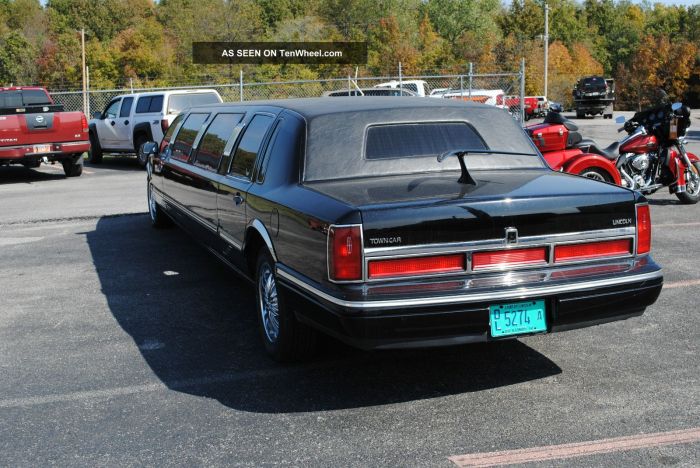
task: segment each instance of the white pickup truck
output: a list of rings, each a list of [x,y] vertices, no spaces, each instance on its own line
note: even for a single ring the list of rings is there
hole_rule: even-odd
[[[150,92],[120,95],[113,98],[107,105],[103,112],[95,112],[89,123],[89,135],[91,146],[88,159],[89,163],[100,164],[104,153],[128,153],[137,155],[140,165],[145,166],[146,160],[139,155],[139,146],[148,141],[161,141],[166,130],[178,114],[193,106],[223,102],[219,93],[212,89],[198,89],[196,90],[181,90]]]

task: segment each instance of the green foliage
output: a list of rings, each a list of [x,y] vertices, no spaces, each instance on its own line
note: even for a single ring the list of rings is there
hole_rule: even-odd
[[[426,72],[449,73],[464,72],[471,61],[479,72],[517,71],[521,58],[526,58],[527,93],[540,94],[543,90],[544,0],[513,0],[505,6],[500,0],[51,0],[0,0],[0,78],[4,83],[28,84],[37,83],[53,88],[79,88],[81,79],[80,28],[86,29],[86,48],[91,84],[94,88],[119,87],[132,82],[136,85],[174,85],[237,82],[241,69],[249,81],[308,79],[355,75],[355,66],[313,65],[289,65],[195,66],[190,59],[193,41],[319,41],[342,40],[368,41],[368,63],[357,71],[362,75],[395,75],[400,61],[406,74]],[[580,74],[600,73],[617,78],[623,102],[632,107],[644,104],[650,86],[664,86],[700,106],[700,4],[688,7],[627,0],[547,0],[550,11],[550,50],[549,89],[551,98],[565,102],[570,96],[570,87]]]

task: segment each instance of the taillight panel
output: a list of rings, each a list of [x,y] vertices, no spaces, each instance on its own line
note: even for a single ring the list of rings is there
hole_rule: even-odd
[[[411,257],[388,259],[372,260],[368,262],[368,277],[371,279],[393,277],[400,277],[443,274],[465,272],[466,270],[466,255],[462,253],[455,254]]]
[[[603,241],[577,243],[556,245],[554,252],[554,262],[590,260],[613,257],[627,256],[632,253],[632,239],[616,239]]]
[[[637,254],[639,255],[649,253],[651,249],[651,222],[649,204],[641,204],[636,206],[636,218]]]
[[[353,281],[358,281],[363,279],[363,258],[362,229],[361,225],[347,225],[343,226],[331,225],[328,230],[327,248],[328,270],[330,280],[338,282]]]

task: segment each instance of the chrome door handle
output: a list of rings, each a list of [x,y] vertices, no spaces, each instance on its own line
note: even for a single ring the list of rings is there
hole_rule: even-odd
[[[237,206],[242,204],[244,201],[244,199],[239,192],[235,194],[233,198],[234,201]]]

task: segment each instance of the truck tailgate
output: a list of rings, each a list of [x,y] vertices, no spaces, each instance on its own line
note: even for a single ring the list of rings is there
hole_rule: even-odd
[[[87,139],[83,127],[85,122],[82,112],[42,112],[36,113],[0,115],[0,146],[29,145],[35,144],[69,142]]]

